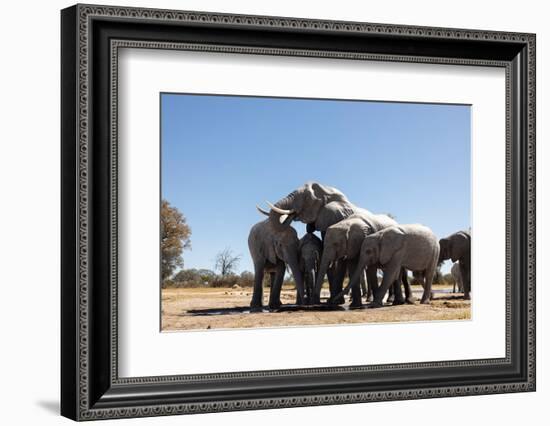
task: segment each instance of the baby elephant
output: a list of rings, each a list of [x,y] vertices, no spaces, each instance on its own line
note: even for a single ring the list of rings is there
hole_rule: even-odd
[[[419,224],[397,225],[386,228],[365,237],[362,244],[357,272],[368,266],[378,265],[383,271],[383,279],[380,288],[375,290],[372,307],[383,307],[383,299],[391,284],[399,278],[402,268],[419,273],[424,279],[424,290],[421,303],[428,304],[430,300],[432,283],[439,256],[439,244],[437,238],[429,228]],[[355,273],[344,291],[346,293],[353,287],[359,285],[360,278],[359,274]]]
[[[319,268],[319,264],[321,259],[323,244],[321,240],[312,233],[307,233],[299,240],[299,259],[300,269],[302,273],[305,287],[306,304],[311,304],[313,300],[315,283]]]
[[[251,302],[251,310],[261,310],[263,303],[263,283],[264,273],[268,272],[271,276],[271,284],[269,302],[269,308],[275,310],[281,306],[280,294],[287,264],[293,275],[297,290],[297,304],[303,303],[304,293],[302,274],[299,265],[299,241],[294,228],[270,219],[267,219],[254,225],[249,234],[248,243],[251,256],[253,261],[255,273],[253,295]]]

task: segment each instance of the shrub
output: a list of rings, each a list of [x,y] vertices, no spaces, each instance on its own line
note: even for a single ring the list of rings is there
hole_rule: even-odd
[[[239,282],[239,276],[234,274],[227,274],[225,275],[218,275],[214,278],[210,284],[210,287],[216,288],[223,287],[231,287]]]
[[[254,275],[252,272],[248,271],[243,271],[240,275],[238,284],[242,287],[253,287],[254,283]]]
[[[173,280],[169,279],[166,279],[162,281],[162,288],[172,288],[176,287],[175,283]]]
[[[174,284],[173,286],[177,288],[199,288],[208,285],[208,281],[202,278],[206,276],[201,272],[204,270],[190,269],[185,270],[181,270],[174,276],[173,280]]]

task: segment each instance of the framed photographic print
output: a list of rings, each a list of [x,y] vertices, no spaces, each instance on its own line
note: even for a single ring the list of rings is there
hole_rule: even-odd
[[[62,331],[61,414],[75,420],[133,417],[529,391],[535,391],[535,40],[533,34],[84,5],[62,10]]]

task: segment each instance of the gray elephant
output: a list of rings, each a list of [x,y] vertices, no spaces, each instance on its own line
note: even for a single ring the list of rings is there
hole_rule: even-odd
[[[436,237],[428,227],[420,224],[392,226],[379,231],[365,237],[361,246],[359,260],[355,272],[346,288],[342,293],[348,292],[350,288],[358,288],[360,277],[358,272],[362,268],[375,265],[380,266],[383,272],[383,279],[380,288],[375,291],[372,307],[383,307],[383,299],[389,287],[398,279],[404,268],[421,274],[424,281],[423,286],[424,290],[421,303],[426,304],[430,302],[433,277],[438,264],[439,252],[439,245]]]
[[[377,218],[370,212],[352,204],[342,192],[335,188],[315,182],[308,182],[274,204],[270,204],[270,219],[285,223],[289,217],[307,224],[313,229],[321,232],[321,236],[324,244],[326,231],[329,227],[356,213],[361,213],[371,218],[376,222]],[[332,292],[340,290],[347,266],[346,262],[339,261],[334,263],[326,272]],[[378,286],[376,268],[368,268],[367,273],[368,284],[373,288]],[[358,293],[354,292],[354,304],[361,304],[360,296],[357,300]]]
[[[308,303],[312,300],[315,283],[318,272],[322,254],[323,244],[321,240],[311,232],[307,232],[299,241],[299,264],[303,277],[306,297],[305,302]]]
[[[281,223],[267,219],[254,225],[249,233],[248,244],[255,271],[253,295],[250,306],[254,310],[261,310],[263,303],[263,280],[265,271],[271,274],[271,285],[269,301],[269,309],[276,310],[281,306],[280,295],[286,267],[288,265],[296,283],[297,295],[297,304],[302,304],[304,300],[304,288],[302,274],[299,263],[299,241],[295,229],[285,222]],[[288,220],[292,220],[289,216]]]
[[[462,278],[464,289],[464,300],[470,300],[471,284],[471,280],[470,276],[471,268],[471,258],[470,254],[471,250],[471,237],[469,232],[465,231],[459,231],[439,240],[440,249],[439,262],[450,259],[454,262],[458,261]]]
[[[460,271],[460,267],[459,263],[454,263],[452,267],[451,268],[451,274],[453,278],[454,281],[453,286],[453,293],[456,293],[456,289],[458,288],[458,292],[464,292],[464,287],[462,277],[462,275]]]
[[[361,209],[351,203],[342,192],[335,188],[324,185],[314,182],[309,182],[294,191],[274,204],[269,204],[271,208],[270,214],[274,215],[282,222],[290,215],[296,220],[309,224],[316,230],[320,231],[323,238],[328,227],[359,211]]]
[[[356,272],[361,246],[366,236],[397,223],[387,215],[374,215],[366,211],[361,211],[329,227],[326,232],[322,257],[315,287],[315,303],[319,303],[321,288],[325,274],[328,270],[329,265],[339,262],[348,268],[337,268],[337,275],[334,279],[334,283],[331,289],[331,303],[338,304],[344,303],[343,297],[333,297],[341,292],[344,277],[347,271],[351,279]],[[353,291],[351,307],[361,307],[361,291],[358,285]],[[394,303],[399,304],[404,303],[399,281],[395,287],[398,293]],[[358,273],[360,277],[360,281],[364,284],[364,277],[365,265]],[[409,286],[405,288],[410,302],[413,295]],[[376,265],[372,265],[370,270],[376,272]],[[375,292],[376,287],[370,287]]]

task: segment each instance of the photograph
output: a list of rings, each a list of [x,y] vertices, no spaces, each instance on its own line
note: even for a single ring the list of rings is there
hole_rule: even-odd
[[[471,320],[471,299],[475,296],[470,283],[471,211],[471,105],[370,100],[294,98],[160,92],[160,284],[161,300],[161,332],[175,331],[316,326],[400,322],[460,321]]]

